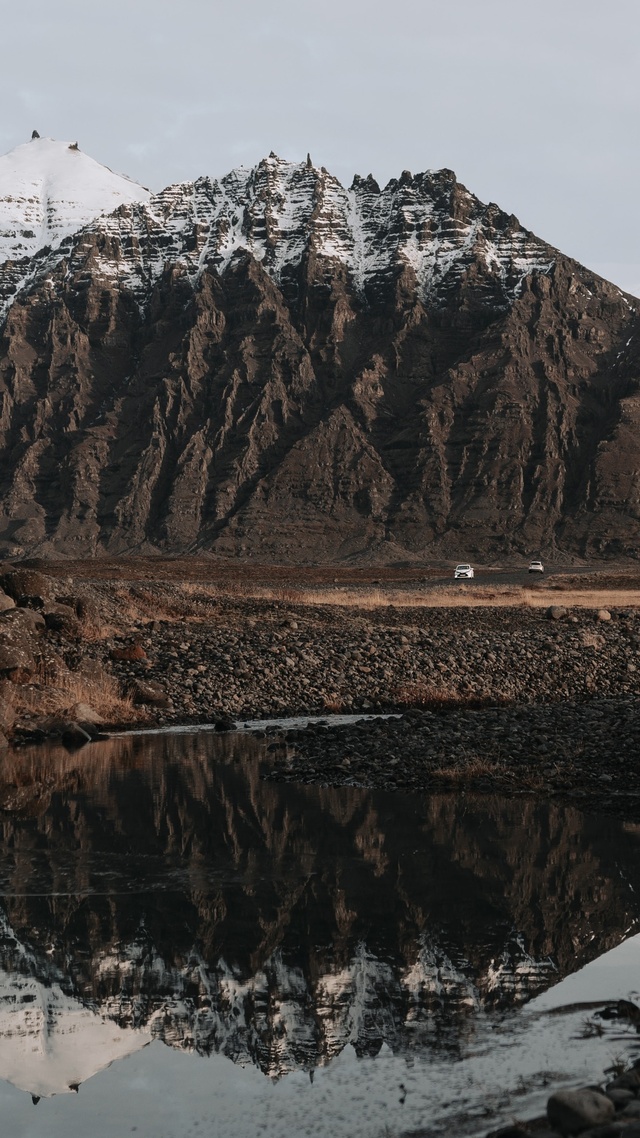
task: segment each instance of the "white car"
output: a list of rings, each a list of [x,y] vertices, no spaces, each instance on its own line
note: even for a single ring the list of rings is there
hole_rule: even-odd
[[[465,563],[456,565],[454,572],[454,579],[470,579],[474,578],[474,568],[470,565]]]
[[[529,573],[544,573],[544,566],[541,560],[532,560],[529,565],[528,570]]]

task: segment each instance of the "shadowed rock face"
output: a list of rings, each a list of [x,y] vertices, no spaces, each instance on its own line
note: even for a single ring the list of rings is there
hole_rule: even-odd
[[[0,948],[0,1032],[43,1031],[41,1020],[28,1027],[35,982],[40,1006],[51,996],[56,1031],[80,1001],[125,1028],[138,1027],[174,1046],[255,1063],[271,1075],[326,1063],[350,1041],[360,1054],[375,1054],[384,1042],[400,1053],[424,1048],[453,1053],[472,1032],[477,1010],[517,1005],[618,943],[638,921],[637,833],[618,821],[589,819],[570,808],[517,800],[446,796],[404,798],[342,788],[280,787],[259,780],[259,744],[204,736],[117,740],[85,749],[80,760],[61,751],[26,753],[6,762],[0,830],[0,873],[4,914]],[[24,1008],[16,975],[24,977]]]
[[[146,203],[126,205],[51,250],[0,267],[4,320],[0,343],[0,552],[81,553],[204,549],[292,560],[335,558],[356,554],[506,555],[541,549],[616,556],[634,552],[639,538],[637,314],[629,298],[523,229],[516,219],[478,201],[447,171],[403,177],[381,190],[372,179],[357,179],[348,191],[324,171],[270,157],[252,171],[235,171],[225,179],[171,187]]]

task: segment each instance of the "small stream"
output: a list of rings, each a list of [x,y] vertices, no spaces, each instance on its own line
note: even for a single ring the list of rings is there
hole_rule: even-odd
[[[139,1138],[284,1138],[401,1138],[408,1135],[482,1135],[503,1121],[540,1112],[552,1088],[595,1079],[617,1057],[635,1055],[637,1035],[621,1021],[601,1021],[585,1002],[633,997],[640,980],[640,827],[535,799],[443,794],[388,794],[360,789],[271,783],[260,778],[269,761],[265,740],[252,733],[263,721],[226,735],[194,728],[120,735],[73,753],[45,746],[8,755],[0,788],[0,1121],[4,1132],[27,1138],[118,1138],[134,1131]]]

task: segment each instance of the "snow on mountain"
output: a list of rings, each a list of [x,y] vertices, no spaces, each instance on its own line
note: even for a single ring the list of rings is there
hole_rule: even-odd
[[[73,1091],[89,1078],[115,1061],[131,1054],[148,1044],[152,1037],[146,1032],[130,1028],[123,1029],[106,1016],[63,992],[58,984],[44,984],[34,978],[0,972],[0,1078],[33,1095],[44,1097]]]
[[[27,275],[3,274],[3,290],[7,300],[31,282],[42,281],[64,255],[73,272],[85,265],[106,282],[132,291],[142,305],[167,264],[181,264],[195,283],[206,264],[223,273],[237,254],[248,251],[280,286],[306,262],[328,278],[342,265],[356,294],[363,296],[404,274],[421,299],[435,304],[445,298],[471,270],[476,291],[484,289],[494,306],[507,307],[518,293],[525,277],[535,271],[548,272],[554,263],[554,251],[493,204],[485,205],[459,184],[451,170],[412,175],[406,172],[381,189],[373,179],[356,177],[348,190],[322,167],[285,161],[272,154],[252,169],[236,169],[218,181],[207,177],[169,187],[154,196],[61,143],[38,139],[0,159],[0,258],[29,254],[46,245],[65,245],[47,259],[38,258]],[[100,255],[95,254],[96,233],[104,238]],[[86,228],[71,241],[72,233]]]
[[[236,169],[217,182],[208,178],[169,187],[153,197],[144,205],[103,220],[100,227],[120,244],[122,257],[101,258],[100,269],[138,292],[158,278],[167,262],[181,263],[195,279],[206,263],[224,272],[238,252],[249,251],[278,285],[307,258],[326,263],[330,273],[338,263],[346,267],[356,293],[363,294],[371,284],[409,269],[422,299],[433,298],[454,285],[471,262],[480,258],[487,274],[502,288],[504,303],[517,292],[524,276],[535,270],[547,272],[553,263],[553,251],[492,204],[486,207],[459,184],[451,171],[428,172],[414,177],[407,173],[381,190],[372,178],[356,178],[349,191],[322,167],[284,161],[273,154],[252,169]]]
[[[147,1034],[174,1048],[206,1054],[218,1051],[239,1064],[254,1063],[271,1077],[280,1077],[291,1070],[324,1067],[351,1043],[358,1054],[375,1053],[382,1040],[399,1052],[416,1041],[419,1032],[437,1046],[437,1024],[467,1023],[467,1031],[473,1031],[472,1013],[505,1003],[511,1005],[523,1003],[556,979],[557,973],[551,961],[533,961],[517,940],[505,947],[496,968],[492,960],[486,972],[476,976],[468,962],[455,963],[440,946],[424,938],[414,964],[399,970],[360,944],[346,966],[321,973],[311,987],[302,969],[286,964],[278,950],[250,977],[240,976],[221,959],[213,968],[194,949],[183,969],[170,968],[143,935],[139,940],[116,948],[99,959],[98,972],[101,984],[113,987],[113,994],[102,1000],[99,1011],[124,1029],[143,1026]]]
[[[144,202],[150,197],[149,191],[126,177],[116,174],[82,152],[73,144],[48,138],[35,138],[0,157],[0,266],[6,261],[30,257],[45,246],[57,247],[66,236],[74,233],[103,214],[110,213],[123,203]]]

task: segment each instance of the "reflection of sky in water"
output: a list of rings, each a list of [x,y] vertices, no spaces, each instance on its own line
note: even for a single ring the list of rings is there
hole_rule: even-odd
[[[621,1025],[607,1022],[605,1037],[583,1038],[586,1009],[550,1016],[552,1006],[629,995],[639,987],[640,938],[634,937],[595,960],[637,926],[636,833],[612,819],[584,819],[572,808],[447,796],[395,796],[261,783],[257,764],[263,743],[201,736],[123,740],[86,749],[79,755],[25,753],[5,775],[4,805],[14,805],[0,820],[0,879],[8,919],[0,943],[0,1077],[0,1125],[8,1134],[52,1138],[213,1135],[228,1138],[280,1138],[285,1134],[333,1138],[383,1138],[428,1125],[483,1135],[498,1119],[539,1110],[551,1083],[590,1080],[636,1038]],[[586,967],[545,992],[547,986],[586,962]]]

